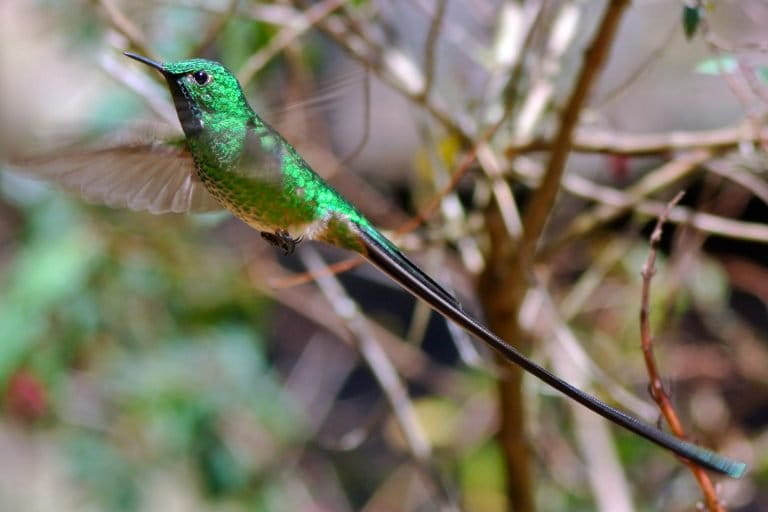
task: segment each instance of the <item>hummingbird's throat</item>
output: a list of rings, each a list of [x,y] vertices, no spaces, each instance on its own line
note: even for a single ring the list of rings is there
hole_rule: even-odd
[[[204,125],[201,110],[190,95],[186,87],[174,78],[168,79],[168,81],[181,126],[186,136],[191,137],[199,135],[204,130]]]

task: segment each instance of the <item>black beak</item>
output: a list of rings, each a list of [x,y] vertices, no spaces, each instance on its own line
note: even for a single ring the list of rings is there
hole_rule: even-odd
[[[165,75],[168,75],[164,68],[163,64],[148,58],[131,52],[126,51],[122,53],[128,57],[143,63],[147,65],[156,69]]]

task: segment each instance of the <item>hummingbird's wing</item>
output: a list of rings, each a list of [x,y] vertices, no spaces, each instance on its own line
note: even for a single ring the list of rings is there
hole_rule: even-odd
[[[436,311],[451,320],[495,349],[507,360],[518,365],[541,380],[605,418],[699,465],[735,478],[741,477],[746,468],[744,463],[726,458],[706,449],[684,441],[612,407],[561,379],[528,358],[507,342],[494,334],[486,327],[467,314],[450,294],[420,270],[389,241],[379,232],[369,226],[356,224],[357,229],[364,256],[373,264],[417,297],[423,300]]]
[[[209,211],[221,209],[221,205],[207,191],[196,175],[194,161],[185,146],[171,143],[159,142],[139,142],[100,149],[63,151],[41,156],[11,160],[11,164],[33,177],[57,182],[66,189],[77,193],[92,202],[139,211],[147,211],[154,214]]]

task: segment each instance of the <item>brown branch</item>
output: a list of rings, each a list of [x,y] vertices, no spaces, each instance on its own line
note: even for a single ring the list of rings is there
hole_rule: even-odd
[[[529,205],[526,209],[523,220],[524,231],[516,257],[517,264],[513,270],[521,280],[529,265],[535,252],[536,245],[554,204],[568,157],[572,148],[573,132],[590,91],[606,61],[620,22],[626,8],[629,4],[628,0],[614,0],[608,4],[596,35],[586,52],[580,73],[562,116],[559,129],[555,138],[548,166],[540,185],[533,194]]]
[[[750,192],[756,197],[760,199],[764,204],[768,205],[768,182],[760,178],[758,174],[745,169],[748,165],[740,166],[736,163],[723,160],[707,162],[706,166],[709,171],[737,184],[745,190]]]
[[[486,225],[490,241],[490,247],[485,270],[479,282],[480,292],[490,328],[504,339],[513,341],[522,352],[527,351],[528,337],[519,322],[519,312],[527,290],[529,270],[544,226],[553,208],[568,157],[572,146],[573,132],[590,91],[606,60],[623,14],[628,4],[627,0],[617,0],[608,3],[593,39],[585,54],[584,60],[569,99],[563,112],[548,165],[539,187],[535,190],[523,217],[523,233],[518,244],[513,244],[505,227],[498,208],[491,207],[486,214]],[[528,511],[535,509],[532,489],[533,476],[529,464],[530,455],[521,437],[525,432],[525,418],[522,403],[522,370],[496,358],[503,370],[498,383],[500,420],[499,439],[507,469],[507,490],[512,510]]]
[[[270,288],[277,289],[289,288],[311,282],[322,276],[335,275],[343,273],[359,266],[366,262],[361,256],[356,256],[325,266],[321,269],[311,272],[307,271],[302,273],[286,276],[281,276],[273,278],[267,280],[267,284]]]
[[[364,71],[363,86],[363,116],[362,123],[363,131],[356,145],[345,155],[341,158],[336,169],[342,168],[357,157],[367,145],[369,141],[371,129],[371,84],[370,73],[367,66]]]
[[[318,23],[330,15],[344,4],[346,0],[325,0],[309,8],[300,19],[300,24],[293,26],[286,26],[261,50],[250,57],[241,67],[237,77],[243,86],[247,85],[256,73],[261,69],[274,57],[294,42],[299,37]]]
[[[409,396],[408,392],[395,367],[372,332],[364,316],[360,314],[356,303],[349,297],[339,281],[330,274],[316,275],[316,281],[321,291],[333,308],[336,314],[342,321],[355,342],[357,349],[378,382],[391,408],[415,463],[427,479],[427,483],[433,485],[440,501],[440,511],[458,511],[453,491],[440,474],[433,459],[431,447],[418,418],[415,407]],[[298,254],[311,273],[321,270],[326,266],[319,254],[312,249],[306,247]]]
[[[436,68],[435,55],[436,46],[439,34],[442,27],[444,16],[446,10],[447,0],[436,0],[437,5],[427,36],[424,51],[424,66],[425,70],[423,91],[420,93],[423,98],[427,98],[432,87]]]
[[[717,151],[735,148],[743,142],[757,142],[768,137],[768,129],[755,130],[752,123],[744,122],[737,126],[712,130],[678,131],[644,134],[624,133],[591,128],[578,128],[574,134],[572,151],[580,153],[597,153],[628,156],[651,156],[698,149],[708,149]],[[553,141],[544,139],[521,140],[506,148],[503,152],[510,158],[520,154],[541,151],[550,151],[553,147]]]
[[[611,90],[604,94],[597,104],[592,106],[593,110],[601,108],[617,99],[626,93],[635,82],[650,69],[653,64],[657,63],[660,59],[671,47],[671,43],[674,37],[680,29],[680,25],[677,19],[674,19],[667,33],[656,45],[656,46],[620,83]]]
[[[641,346],[650,382],[649,387],[651,396],[658,405],[661,412],[674,435],[682,439],[686,439],[686,434],[668,395],[664,389],[660,373],[653,352],[653,339],[649,322],[650,306],[649,307],[651,282],[656,270],[655,265],[658,245],[661,239],[662,229],[670,212],[680,200],[684,194],[681,190],[670,202],[664,212],[660,215],[650,238],[650,248],[647,260],[641,272],[642,278],[640,321]],[[683,460],[693,474],[704,495],[706,506],[710,512],[724,512],[725,510],[718,500],[713,484],[704,469],[688,461]]]
[[[459,119],[433,101],[429,101],[421,95],[421,86],[417,89],[410,86],[403,81],[403,77],[390,67],[384,58],[385,50],[358,31],[353,31],[354,25],[345,15],[343,11],[334,16],[321,20],[317,27],[333,40],[352,58],[369,67],[382,81],[407,98],[422,107],[447,130],[468,145],[473,142],[472,130],[468,119]],[[423,78],[419,81],[423,83]]]
[[[148,57],[155,58],[155,54],[151,52],[146,42],[146,38],[139,28],[124,14],[116,4],[114,0],[97,0],[107,17],[107,21],[115,30],[126,38],[131,48]]]
[[[547,244],[544,252],[548,255],[556,251],[568,243],[587,234],[626,213],[648,196],[671,185],[687,176],[712,157],[712,152],[705,150],[699,150],[667,163],[655,170],[647,174],[640,180],[627,189],[623,191],[623,196],[620,203],[603,203],[576,217],[557,239]]]
[[[686,157],[685,162],[677,161],[670,162],[649,174],[658,174],[647,179],[643,178],[631,187],[621,190],[596,183],[590,180],[575,174],[566,175],[563,180],[563,189],[572,195],[599,203],[599,205],[577,217],[561,236],[546,244],[539,252],[537,261],[548,260],[554,254],[571,241],[585,236],[621,215],[633,212],[657,218],[665,208],[665,203],[649,199],[649,196],[681,180],[696,168],[690,166],[692,162]],[[765,244],[768,243],[768,224],[757,222],[747,222],[677,206],[670,211],[668,221],[677,224],[684,224],[699,231],[713,235]],[[536,162],[529,159],[518,158],[516,178],[534,187],[540,174]],[[730,173],[729,178],[732,179],[736,173]],[[702,164],[709,167],[709,161]]]

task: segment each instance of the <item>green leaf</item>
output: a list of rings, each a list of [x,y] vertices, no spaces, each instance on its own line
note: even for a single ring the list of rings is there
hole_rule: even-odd
[[[698,63],[695,69],[697,73],[709,75],[717,75],[733,73],[737,68],[737,62],[734,56],[728,55],[724,55],[724,56],[706,59]]]
[[[682,22],[685,34],[687,39],[691,40],[696,33],[697,30],[703,17],[701,6],[689,6],[687,5],[683,7]]]

